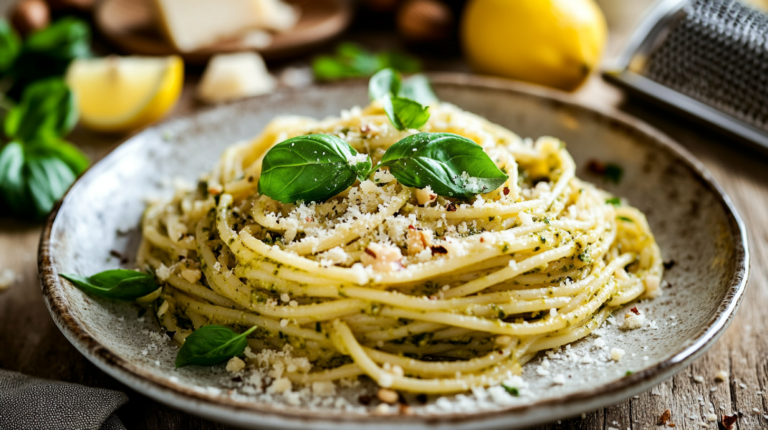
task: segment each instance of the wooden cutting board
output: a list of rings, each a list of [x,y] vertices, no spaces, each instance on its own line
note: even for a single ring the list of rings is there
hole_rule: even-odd
[[[296,0],[288,1],[301,9],[300,20],[294,28],[285,33],[274,34],[271,43],[266,47],[257,49],[245,45],[238,39],[223,40],[207,48],[185,53],[178,52],[163,36],[156,27],[151,6],[144,0],[104,0],[98,3],[94,15],[96,25],[105,38],[126,54],[145,55],[179,55],[188,63],[205,63],[213,54],[249,50],[258,52],[267,60],[283,59],[307,53],[342,32],[351,20],[352,10],[348,0]]]

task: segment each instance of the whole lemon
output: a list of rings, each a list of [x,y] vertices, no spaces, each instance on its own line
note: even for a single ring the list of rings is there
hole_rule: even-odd
[[[585,81],[589,74],[598,64],[606,40],[607,28],[604,16],[593,0],[470,0],[462,17],[461,35],[464,51],[470,63],[477,72],[501,76],[528,81],[567,90],[573,90]]]

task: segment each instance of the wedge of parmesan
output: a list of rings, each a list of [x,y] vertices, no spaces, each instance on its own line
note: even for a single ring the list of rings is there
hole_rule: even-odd
[[[214,44],[220,40],[238,37],[246,34],[250,31],[259,29],[277,31],[287,31],[295,25],[299,17],[297,9],[279,0],[228,0],[224,2],[212,0],[152,0],[160,28],[172,44],[181,52],[190,52]]]
[[[203,101],[210,103],[215,103],[258,95],[270,92],[275,88],[276,81],[268,72],[262,59],[258,54],[250,52],[217,55],[210,60],[198,88],[198,97]]]

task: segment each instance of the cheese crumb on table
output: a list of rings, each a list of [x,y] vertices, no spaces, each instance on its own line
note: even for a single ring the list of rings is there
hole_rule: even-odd
[[[13,270],[9,269],[3,269],[0,273],[0,291],[8,290],[16,280],[16,276]]]
[[[721,370],[717,372],[715,376],[715,380],[721,382],[728,382],[729,378],[729,376],[728,372],[724,370]]]

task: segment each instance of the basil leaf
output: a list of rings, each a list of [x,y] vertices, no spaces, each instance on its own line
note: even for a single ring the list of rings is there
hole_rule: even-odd
[[[495,190],[507,180],[508,176],[502,172],[480,146],[471,140],[455,134],[447,133],[420,133],[404,138],[393,145],[385,152],[378,166],[387,166],[398,181],[405,186],[420,188],[430,186],[435,193],[442,196],[465,198]]]
[[[33,83],[25,89],[20,103],[10,110],[5,120],[5,132],[8,137],[17,139],[27,142],[40,138],[49,138],[63,136],[70,132],[77,122],[78,114],[74,94],[62,79],[52,78]]]
[[[8,206],[16,215],[38,219],[43,217],[49,213],[56,201],[60,199],[81,172],[87,167],[88,160],[80,151],[68,143],[57,141],[52,142],[38,141],[35,143],[24,146],[17,142],[8,143],[0,153],[0,187],[3,199]]]
[[[426,76],[420,74],[414,75],[404,81],[401,86],[399,96],[413,100],[423,105],[428,105],[439,100],[432,89],[428,79]]]
[[[220,363],[243,353],[247,345],[247,336],[255,330],[255,326],[240,335],[228,328],[218,325],[205,325],[196,330],[186,338],[176,357],[175,366],[178,368],[189,365],[195,365],[210,366]]]
[[[399,93],[401,80],[399,74],[392,69],[387,68],[377,72],[369,81],[369,98],[372,100],[377,100],[389,95],[395,96]]]
[[[406,98],[394,97],[385,96],[382,100],[385,112],[393,125],[397,130],[417,129],[423,126],[428,120],[430,116],[428,109],[417,102]]]
[[[21,44],[19,37],[10,25],[4,20],[0,18],[0,74],[8,70],[14,62],[20,50]]]
[[[378,71],[369,81],[369,96],[371,100],[381,100],[384,109],[391,123],[399,130],[403,130],[422,127],[430,117],[428,109],[416,101],[403,97],[398,97],[403,91],[399,74],[391,68]],[[429,98],[422,87],[425,80],[416,79],[415,83],[411,83],[407,93],[424,98]]]
[[[101,272],[89,277],[71,274],[59,274],[64,278],[70,281],[78,288],[85,292],[98,296],[121,300],[132,301],[147,295],[160,288],[153,275],[126,269],[115,269]]]
[[[295,137],[277,144],[265,155],[262,166],[262,172],[258,185],[258,192],[281,202],[292,203],[299,201],[325,201],[352,185],[357,177],[363,180],[371,173],[371,161],[369,156],[362,157],[345,141],[335,136],[318,134]]]
[[[92,56],[90,45],[90,28],[85,21],[71,17],[63,17],[45,28],[29,35],[25,41],[10,73],[14,79],[14,84],[9,92],[9,96],[16,100],[20,97],[23,90],[32,83],[46,78],[63,76],[66,72],[68,66],[73,59]]]

